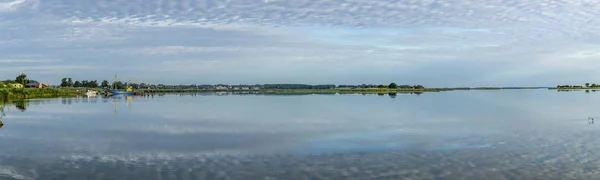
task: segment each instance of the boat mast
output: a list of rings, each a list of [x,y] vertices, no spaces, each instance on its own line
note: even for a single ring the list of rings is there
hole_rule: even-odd
[[[115,71],[115,74],[113,82],[113,88],[111,89],[117,89],[115,88],[117,81],[117,74]]]

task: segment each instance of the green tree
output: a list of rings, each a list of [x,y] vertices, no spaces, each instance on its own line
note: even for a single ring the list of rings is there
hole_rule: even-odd
[[[596,85],[595,83],[590,86],[592,87],[597,87],[597,83]]]
[[[94,80],[89,82],[90,84],[90,86],[88,87],[93,88],[97,88],[98,87],[98,83],[97,80]]]
[[[89,82],[90,81],[84,80],[81,82],[82,86],[83,87],[89,87]]]
[[[5,86],[6,85],[2,82],[0,82],[0,88],[4,88]]]
[[[389,84],[388,87],[389,88],[394,89],[398,87],[399,86],[395,83],[393,82]]]
[[[15,81],[18,83],[24,84],[24,85],[30,82],[29,81],[27,78],[27,75],[23,73],[22,73],[16,77]]]
[[[421,85],[417,85],[413,87],[416,89],[424,89],[425,87]]]
[[[105,88],[109,87],[109,82],[107,80],[103,80],[101,84],[101,87]]]
[[[124,89],[125,88],[125,84],[123,82],[119,81],[117,83],[116,81],[115,88],[118,89]]]
[[[69,85],[68,86],[68,82],[67,78],[62,78],[60,86],[63,87],[68,87]]]
[[[13,84],[9,84],[5,87],[12,88],[14,88],[14,85]]]
[[[382,85],[378,85],[377,88],[385,88],[387,86]]]
[[[586,87],[590,87],[590,83],[585,83],[585,85]]]
[[[72,86],[75,87],[82,87],[82,83],[79,81],[75,81],[74,85]]]
[[[74,84],[72,80],[73,79],[69,77],[68,79],[67,77],[67,83],[68,87],[72,87]]]

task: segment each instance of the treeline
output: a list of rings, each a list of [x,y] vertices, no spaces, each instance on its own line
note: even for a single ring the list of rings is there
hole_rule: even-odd
[[[21,74],[15,77],[15,79],[7,79],[4,81],[8,84],[13,83],[19,83],[24,85],[32,82],[37,82],[37,81],[29,79],[26,74],[22,73]]]
[[[61,82],[60,87],[85,87],[89,88],[108,87],[109,85],[109,84],[107,80],[104,80],[100,85],[97,80],[87,80],[77,81],[79,80],[73,81],[73,79],[69,77],[67,78],[65,78],[61,79]]]
[[[396,89],[394,88],[405,89],[424,89],[425,87],[421,85],[398,85],[395,83],[391,83],[388,85],[382,85],[384,84],[376,85],[372,84],[366,85],[368,84],[356,85],[338,85],[337,88],[391,88]]]
[[[584,86],[580,85],[558,85],[557,88],[562,89],[560,88],[565,89],[572,89],[585,88],[583,87],[588,88],[600,88],[600,84],[594,84],[596,83],[589,84],[591,83],[585,83],[585,85]]]
[[[395,88],[404,89],[425,89],[425,87],[421,85],[398,85],[395,83],[391,83],[388,85],[376,85],[372,84],[368,85],[367,84],[359,85],[344,85],[324,84],[320,85],[298,84],[264,84],[246,85],[242,84],[236,85],[221,84],[211,85],[206,84],[198,85],[194,84],[188,85],[167,85],[161,84],[153,85],[141,83],[139,86],[143,88],[160,89],[234,89],[274,89],[315,89],[313,90],[324,89],[349,88],[349,89],[364,88],[390,88],[397,89]],[[135,89],[138,85],[132,84]]]
[[[118,81],[113,83],[109,83],[107,80],[103,80],[100,84],[97,80],[91,80],[73,81],[73,79],[69,77],[68,77],[61,79],[61,82],[60,87],[76,87],[97,88],[113,88],[113,86],[117,89],[123,89],[127,88],[127,84],[126,82]],[[135,89],[143,87],[149,87],[149,86],[143,83],[139,84],[135,83],[131,83],[130,86]]]
[[[316,85],[298,84],[266,84],[261,86],[264,89],[332,89],[336,88],[336,85]]]

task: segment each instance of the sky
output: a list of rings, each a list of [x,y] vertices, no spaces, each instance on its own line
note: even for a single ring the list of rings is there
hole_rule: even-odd
[[[538,0],[534,1],[500,0],[213,0],[0,0],[0,79],[12,79],[20,73],[26,73],[30,78],[51,84],[59,84],[62,77],[71,77],[76,80],[111,80],[116,72],[119,79],[158,84],[258,84],[281,83],[326,84],[421,84],[428,87],[505,86],[553,86],[560,84],[600,83],[600,19],[600,1],[586,0]]]

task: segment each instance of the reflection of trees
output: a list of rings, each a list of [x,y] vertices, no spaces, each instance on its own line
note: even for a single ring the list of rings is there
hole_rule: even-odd
[[[27,106],[28,106],[26,101],[24,100],[18,100],[20,101],[16,101],[12,102],[14,103],[16,108],[23,112],[25,111]]]
[[[388,93],[389,97],[392,98],[396,98],[397,94],[398,93]]]
[[[6,102],[5,100],[0,100],[0,120],[5,116],[5,112]]]
[[[0,119],[5,116],[5,111],[8,106],[9,105],[14,104],[16,109],[17,109],[23,112],[26,111],[26,110],[29,105],[29,100],[17,100],[13,101],[9,100],[4,100],[0,99]]]

